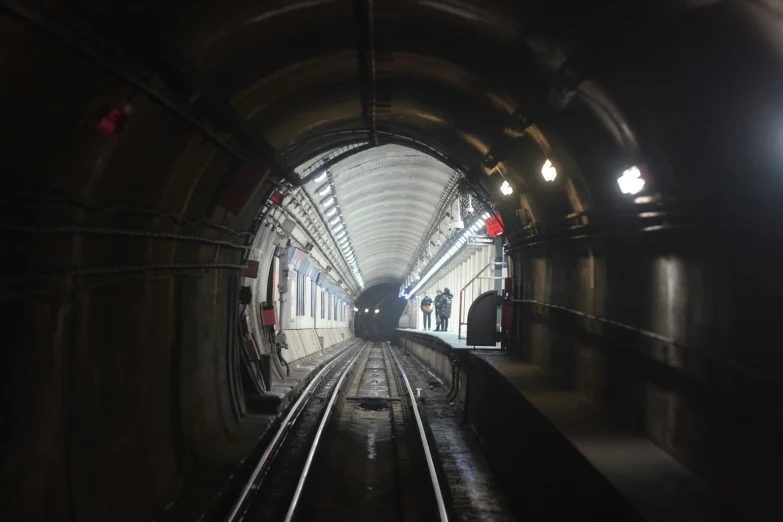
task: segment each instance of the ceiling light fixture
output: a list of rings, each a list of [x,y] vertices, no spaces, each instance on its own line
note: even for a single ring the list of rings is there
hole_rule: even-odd
[[[509,195],[513,193],[513,188],[509,185],[508,181],[504,181],[500,187],[500,189],[501,193],[505,195]]]
[[[325,207],[328,207],[334,204],[335,200],[333,196],[329,195],[321,200],[321,204]]]
[[[622,176],[618,179],[618,183],[622,192],[621,193],[634,195],[641,191],[644,188],[645,182],[641,177],[641,171],[637,166],[633,166],[623,172]]]
[[[327,175],[327,171],[325,171],[313,180],[315,183],[319,183],[325,179],[326,179]]]
[[[489,213],[485,213],[469,228],[463,231],[460,237],[449,249],[435,264],[423,277],[417,272],[409,277],[408,282],[412,277],[413,281],[417,281],[416,285],[404,297],[412,296],[431,278],[436,274],[445,263],[454,256],[467,241],[467,237],[472,233],[474,227],[479,226],[483,226],[483,220],[489,217]]]
[[[546,182],[550,182],[554,181],[557,175],[557,171],[550,159],[547,159],[542,167],[541,172]]]
[[[327,182],[321,186],[316,189],[316,191],[320,196],[324,196],[330,192],[331,191],[331,187],[329,183]]]

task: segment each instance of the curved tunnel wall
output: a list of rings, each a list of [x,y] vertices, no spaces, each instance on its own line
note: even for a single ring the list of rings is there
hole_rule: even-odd
[[[764,407],[778,402],[780,360],[776,324],[781,315],[777,197],[780,193],[779,119],[781,70],[771,34],[778,26],[759,3],[726,2],[690,11],[680,2],[640,3],[640,13],[657,13],[643,26],[667,37],[648,40],[609,3],[533,5],[401,3],[399,17],[377,18],[409,38],[387,42],[379,57],[376,80],[391,107],[375,113],[378,136],[426,143],[494,195],[502,175],[516,188],[512,198],[494,198],[504,218],[514,269],[518,351],[652,439],[761,520],[777,507],[774,470],[780,462],[780,411]],[[337,143],[366,139],[373,124],[363,112],[363,86],[352,2],[303,3],[286,10],[252,1],[229,10],[207,1],[185,11],[168,2],[133,17],[52,2],[42,19],[2,12],[2,121],[9,196],[4,208],[7,283],[3,295],[13,336],[3,364],[4,417],[13,428],[4,432],[4,496],[17,519],[151,520],[202,471],[232,466],[249,448],[258,427],[231,407],[228,312],[233,307],[242,250],[160,233],[241,242],[279,177],[267,159],[253,159],[247,186],[236,136],[207,101],[216,93],[192,85],[170,50],[160,53],[140,38],[152,29],[177,43],[201,74],[221,81],[238,112],[294,165]],[[635,162],[645,165],[650,201],[639,205],[618,193],[617,174]],[[129,119],[119,137],[96,130],[94,120],[104,103],[125,110]],[[59,226],[145,230],[158,236],[128,237],[84,231],[78,234],[31,231]],[[545,185],[538,172],[547,156],[559,169],[559,182]],[[118,49],[106,59],[91,58],[79,49]],[[552,109],[558,93],[575,95],[565,110]],[[174,111],[156,96],[177,101]],[[606,50],[620,47],[628,51],[620,57]],[[591,320],[570,310],[616,322]],[[305,45],[303,33],[322,45]]]
[[[3,383],[4,417],[12,429],[4,432],[4,498],[11,518],[19,520],[136,520],[156,518],[189,478],[206,468],[232,465],[245,454],[253,439],[244,437],[242,423],[230,406],[226,352],[229,333],[227,318],[237,274],[210,265],[239,265],[240,251],[190,241],[155,238],[121,238],[96,234],[39,236],[16,235],[4,238],[12,284],[3,294],[16,348],[5,351]],[[2,15],[4,47],[3,122],[15,130],[5,142],[7,181],[18,196],[4,205],[4,218],[15,222],[109,228],[129,228],[242,242],[218,226],[245,231],[267,188],[255,191],[239,218],[215,203],[231,172],[234,159],[189,129],[181,120],[82,57],[18,19]],[[93,121],[102,103],[117,105],[132,115],[120,138],[97,131]],[[31,279],[31,275],[57,272],[61,276]],[[105,274],[89,270],[98,267],[115,267]],[[136,270],[149,265],[165,265],[171,268]]]

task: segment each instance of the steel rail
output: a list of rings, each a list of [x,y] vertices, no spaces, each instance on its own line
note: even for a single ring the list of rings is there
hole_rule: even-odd
[[[448,517],[434,464],[427,440],[416,399],[406,374],[395,353],[389,347],[389,351],[393,358],[404,380],[412,405],[423,447],[428,468],[436,499],[439,514],[441,522],[448,522]]]
[[[282,422],[280,427],[262,455],[251,476],[233,506],[227,518],[227,522],[233,522],[237,517],[261,473],[270,462],[270,458],[279,450],[279,446],[284,442],[288,432],[296,421],[311,397],[315,392],[316,387],[322,382],[328,372],[347,356],[351,349],[348,348],[320,371],[302,393]],[[363,348],[355,357],[343,374],[336,388],[338,389],[344,377],[359,355],[363,352]]]
[[[310,449],[302,472],[288,510],[284,519],[285,522],[291,522],[293,518],[300,499],[313,461],[323,432],[329,419],[330,419],[333,408],[342,386],[349,371],[364,350],[363,348],[349,364],[341,376],[332,393]],[[366,347],[368,343],[364,343]]]

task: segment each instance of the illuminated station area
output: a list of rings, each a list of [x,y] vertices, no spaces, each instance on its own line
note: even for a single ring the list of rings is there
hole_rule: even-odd
[[[85,522],[192,521],[529,521],[766,522],[783,520],[783,352],[779,325],[783,316],[783,10],[772,0],[497,1],[491,0],[136,0],[132,2],[3,0],[0,12],[0,125],[3,131],[2,299],[5,318],[2,460],[4,520]]]

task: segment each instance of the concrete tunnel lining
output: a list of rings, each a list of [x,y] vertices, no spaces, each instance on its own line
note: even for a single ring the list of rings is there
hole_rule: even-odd
[[[578,86],[566,109],[541,111],[531,130],[507,142],[521,115],[546,105],[550,87],[562,85],[554,67],[592,47],[593,28],[611,18],[612,6],[600,2],[554,13],[526,1],[514,6],[465,2],[405,3],[397,30],[411,35],[379,60],[376,79],[393,103],[375,116],[379,130],[428,143],[492,195],[509,228],[519,296],[589,312],[665,334],[711,357],[561,320],[532,307],[519,310],[526,321],[515,326],[520,347],[534,362],[649,437],[717,489],[749,508],[758,519],[775,510],[773,469],[779,462],[779,417],[763,407],[779,388],[759,385],[757,375],[780,369],[774,330],[780,310],[779,248],[774,237],[780,162],[768,129],[781,83],[778,55],[751,15],[764,6],[728,2],[683,12],[664,38],[624,59],[608,60],[588,78],[605,98],[598,104]],[[14,235],[4,239],[10,262],[2,299],[12,307],[13,347],[6,352],[3,409],[13,428],[5,434],[4,497],[17,519],[152,520],[200,474],[225,472],[251,448],[259,429],[254,418],[238,416],[231,405],[225,349],[234,276],[208,264],[240,264],[241,254],[210,246],[150,238]],[[266,168],[239,215],[222,208],[220,199],[238,161],[112,72],[111,67],[123,68],[191,111],[190,94],[144,52],[138,40],[111,11],[78,13],[57,1],[42,14],[80,28],[84,41],[126,50],[100,64],[21,17],[2,11],[4,104],[9,195],[3,220],[125,228],[235,240],[250,229],[256,212],[274,187]],[[222,80],[239,113],[294,165],[341,140],[337,131],[367,130],[354,34],[329,28],[354,28],[352,4],[345,2],[303,2],[290,9],[260,3],[242,2],[229,12],[207,1],[187,11],[165,2],[156,8],[158,31],[165,31],[203,73]],[[618,193],[616,176],[636,160],[649,164],[651,205],[681,226],[677,231],[638,215],[616,225],[616,207],[638,209]],[[128,110],[128,125],[117,137],[96,131],[92,118],[103,102]],[[541,140],[543,135],[566,183],[548,186],[540,178]],[[139,271],[62,277],[63,270],[139,266]],[[669,262],[686,281],[677,289],[662,284],[661,270]],[[512,198],[500,199],[496,187],[501,176],[518,189]],[[488,153],[508,149],[489,176],[483,168]],[[613,131],[624,125],[638,137],[638,151]],[[194,111],[200,123],[233,144],[230,134]],[[518,209],[526,207],[542,230],[520,223]],[[323,49],[305,45],[302,34],[321,38]],[[612,117],[597,122],[595,105],[611,110]],[[31,284],[20,278],[43,273],[50,275]],[[527,36],[533,18],[540,34]],[[335,75],[314,74],[334,66]],[[271,57],[270,48],[291,50]]]
[[[367,286],[377,283],[378,278],[401,282],[412,259],[443,193],[456,174],[436,159],[397,145],[386,145],[361,152],[342,161],[330,169],[334,186],[334,194],[339,198],[341,214],[354,249]],[[374,244],[368,249],[370,239],[389,234],[396,235],[393,241]],[[306,189],[315,194],[316,184],[311,182]],[[316,195],[313,200],[322,199]],[[322,215],[325,209],[320,208]]]

